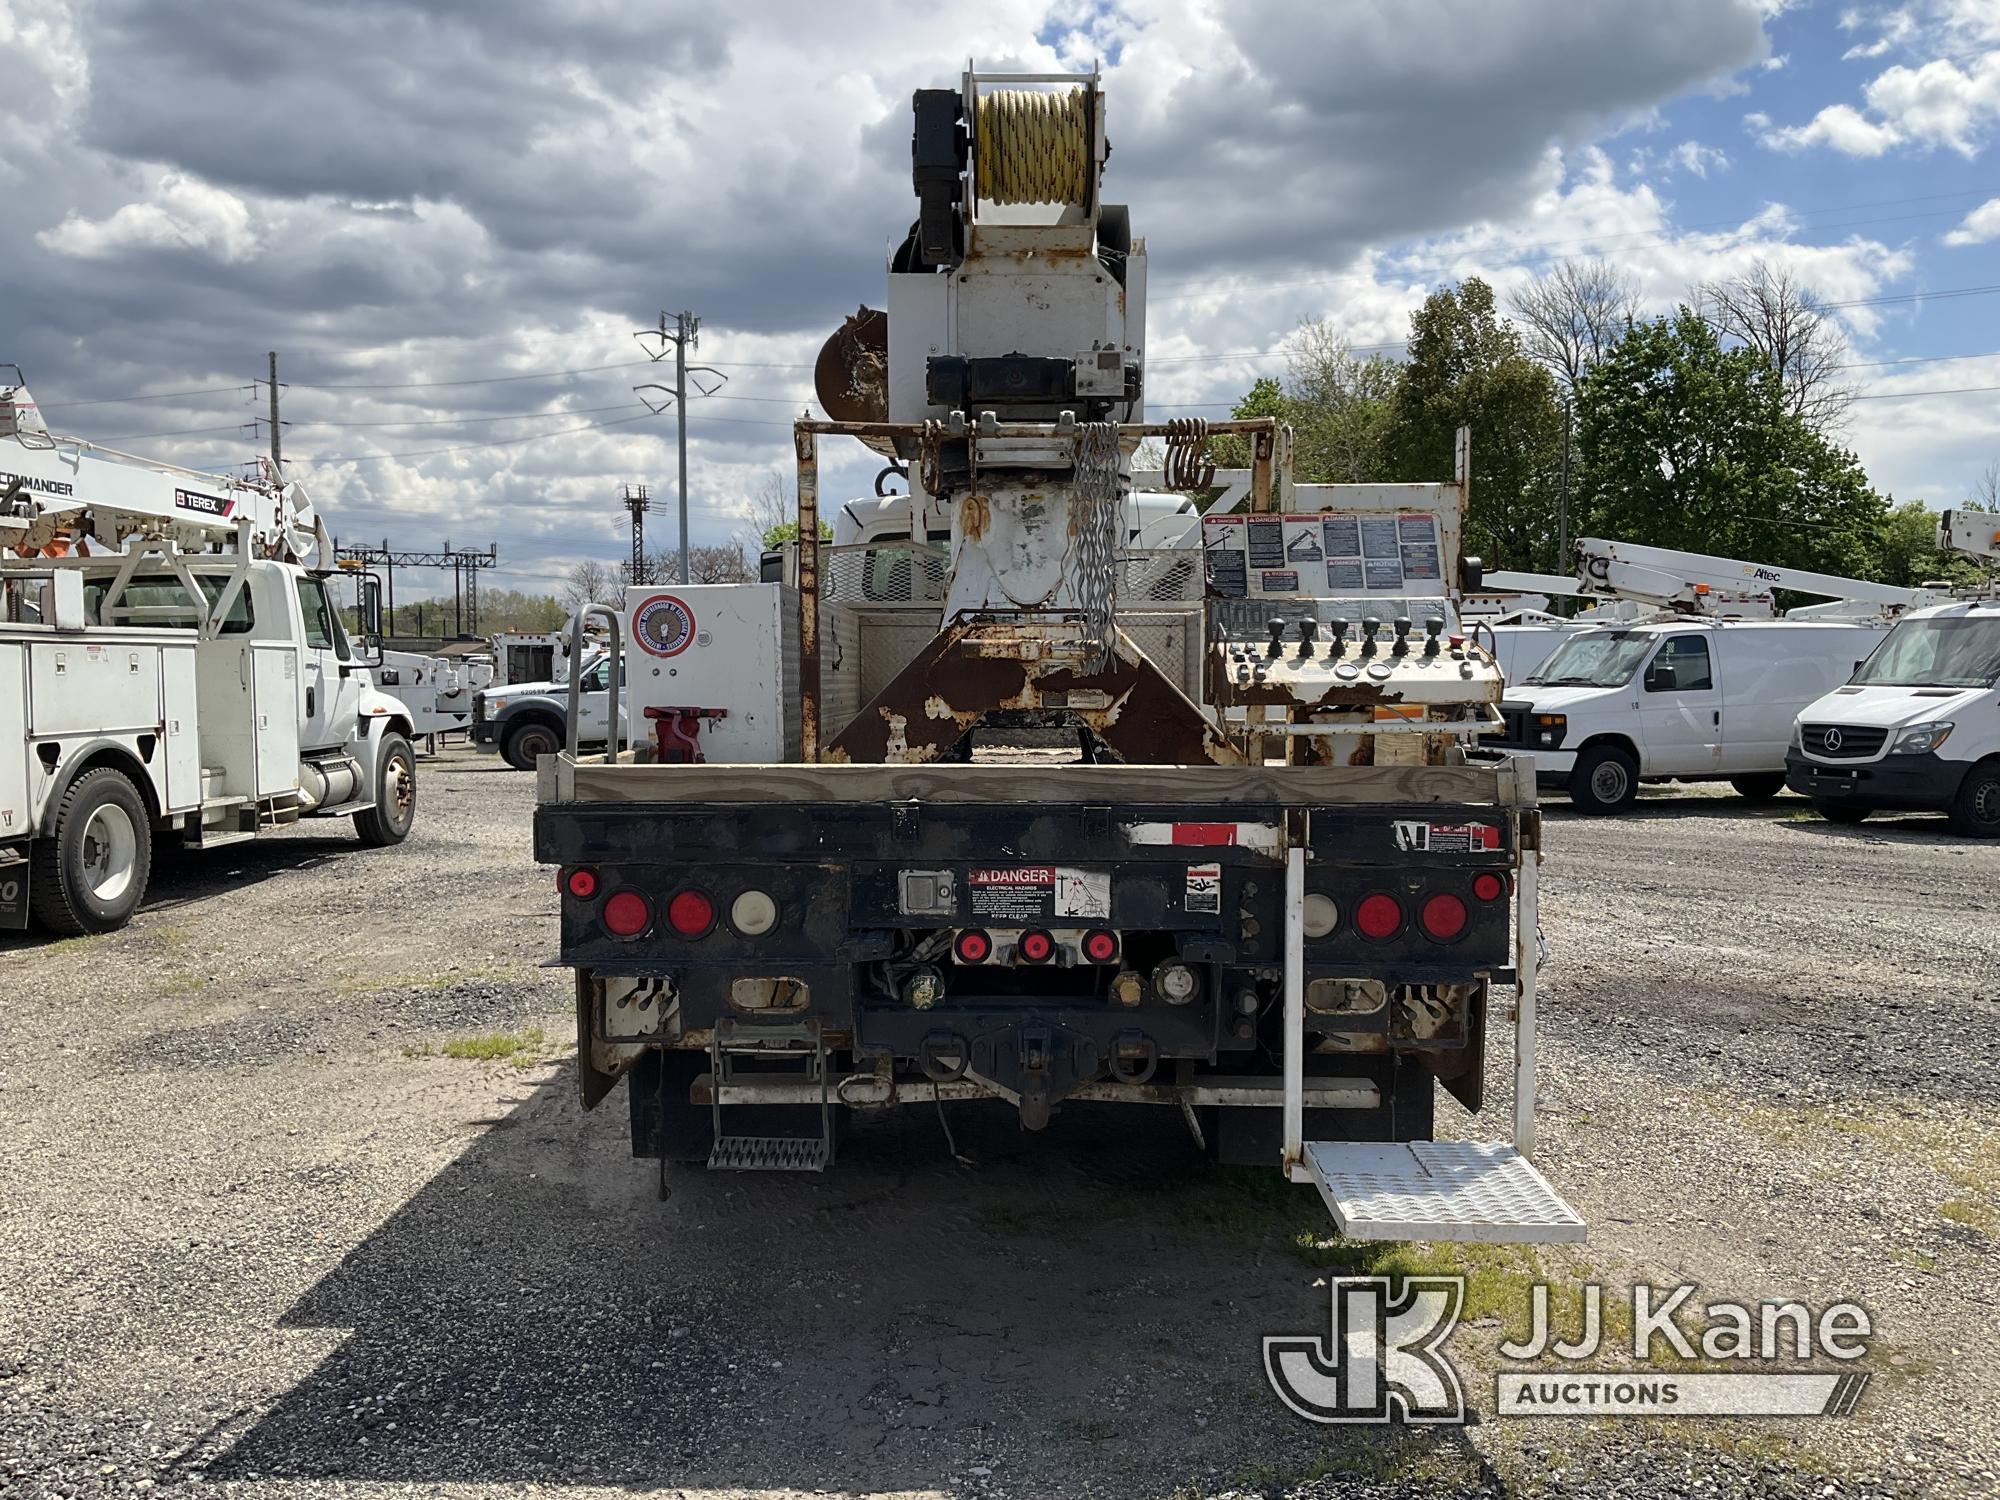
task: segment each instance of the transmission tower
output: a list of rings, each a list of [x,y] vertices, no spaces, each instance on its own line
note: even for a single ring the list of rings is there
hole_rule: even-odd
[[[646,484],[627,484],[623,488],[623,503],[630,515],[632,549],[629,576],[631,584],[642,587],[650,582],[644,548],[644,516],[650,504]]]
[[[382,565],[386,574],[386,603],[393,634],[394,610],[394,569],[399,566],[450,568],[454,571],[454,633],[460,635],[478,630],[478,572],[496,565],[497,547],[490,544],[487,550],[453,549],[448,539],[440,550],[397,550],[385,539],[380,546],[355,545],[335,546],[336,559],[367,565]]]

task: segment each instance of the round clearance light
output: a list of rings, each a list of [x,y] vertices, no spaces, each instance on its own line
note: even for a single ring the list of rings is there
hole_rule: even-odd
[[[1382,893],[1367,895],[1357,906],[1354,916],[1355,925],[1362,935],[1373,940],[1383,940],[1394,936],[1402,927],[1404,918],[1401,906],[1393,897]]]
[[[1115,933],[1104,929],[1095,929],[1086,933],[1083,939],[1083,949],[1086,957],[1093,963],[1106,964],[1116,961],[1119,953],[1119,941]]]
[[[1332,932],[1338,924],[1339,916],[1337,904],[1329,897],[1320,893],[1311,893],[1305,896],[1303,914],[1305,935],[1310,938],[1323,938]]]
[[[598,877],[594,871],[586,868],[578,868],[570,871],[565,878],[564,886],[570,896],[580,899],[589,899],[596,894],[599,884]]]
[[[1505,881],[1497,874],[1488,872],[1477,875],[1474,879],[1472,886],[1474,896],[1481,901],[1490,902],[1500,899],[1505,893]]]
[[[601,915],[604,925],[613,935],[623,938],[635,937],[647,929],[653,919],[650,904],[639,892],[627,889],[615,892],[604,902]]]
[[[1023,962],[1034,964],[1046,963],[1054,956],[1055,944],[1052,935],[1042,930],[1029,930],[1021,935],[1017,944],[1017,953]]]
[[[669,903],[667,911],[668,923],[678,935],[688,938],[701,937],[713,928],[716,915],[714,903],[709,896],[699,890],[687,889],[676,894]]]
[[[777,906],[772,897],[763,891],[749,890],[738,895],[732,903],[730,910],[730,924],[740,934],[747,937],[760,936],[770,931],[775,925],[777,918]]]
[[[1453,941],[1464,933],[1468,924],[1468,911],[1462,899],[1451,893],[1438,893],[1429,897],[1423,904],[1420,911],[1420,923],[1427,935],[1437,941]]]
[[[969,929],[960,932],[954,944],[954,954],[961,964],[980,964],[985,962],[992,952],[992,941],[984,930]]]
[[[1184,1005],[1196,998],[1200,991],[1200,978],[1194,969],[1184,962],[1173,960],[1162,963],[1154,969],[1152,979],[1155,990],[1164,1001],[1171,1005]]]

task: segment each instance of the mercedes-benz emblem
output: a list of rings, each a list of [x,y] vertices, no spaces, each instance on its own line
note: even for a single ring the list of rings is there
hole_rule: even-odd
[[[1831,752],[1838,751],[1843,741],[1841,731],[1837,728],[1828,728],[1823,735],[1823,745],[1825,750]]]

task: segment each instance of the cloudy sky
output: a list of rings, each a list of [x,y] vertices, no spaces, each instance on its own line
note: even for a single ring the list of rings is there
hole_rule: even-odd
[[[699,358],[730,380],[691,409],[692,536],[703,543],[744,531],[748,501],[789,458],[786,423],[810,397],[810,362],[825,334],[861,302],[881,304],[883,256],[914,215],[907,171],[910,90],[954,85],[968,55],[989,70],[1106,67],[1112,160],[1106,196],[1128,202],[1151,253],[1149,402],[1155,415],[1223,412],[1257,375],[1282,370],[1284,339],[1305,318],[1329,317],[1356,345],[1396,352],[1427,290],[1474,273],[1510,288],[1566,255],[1601,254],[1633,273],[1653,311],[1759,256],[1786,262],[1842,312],[1862,393],[1845,435],[1881,489],[1943,505],[1963,498],[2000,447],[2000,1],[1625,0],[991,0],[975,8],[888,0],[679,4],[584,0],[1,0],[0,359],[19,362],[58,429],[197,466],[228,467],[258,448],[265,350],[280,351],[287,461],[302,468],[340,537],[412,547],[498,543],[500,584],[541,590],[576,559],[624,552],[623,483],[673,493],[673,419],[646,416],[631,387],[658,376],[631,332],[682,306],[703,317]],[[876,465],[852,444],[826,453],[833,490],[863,491]]]

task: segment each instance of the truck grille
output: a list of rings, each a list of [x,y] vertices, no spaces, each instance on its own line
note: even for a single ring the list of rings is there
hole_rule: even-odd
[[[1888,732],[1883,726],[1802,725],[1802,743],[1805,750],[1813,755],[1824,758],[1865,758],[1874,756],[1883,748]]]
[[[1504,746],[1528,748],[1533,744],[1531,738],[1533,710],[1528,704],[1502,702],[1498,708],[1506,726],[1502,735],[1484,737],[1484,743],[1490,746]]]

